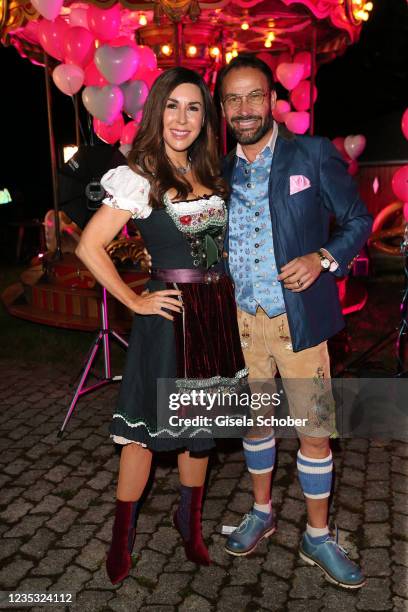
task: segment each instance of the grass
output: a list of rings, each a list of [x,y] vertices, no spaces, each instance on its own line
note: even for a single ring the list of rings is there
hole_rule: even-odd
[[[62,329],[23,320],[9,315],[2,302],[0,302],[0,335],[2,340],[0,344],[0,360],[4,360],[21,363],[32,363],[64,365],[79,369],[88,353],[91,344],[96,336],[96,332],[88,332]],[[27,266],[20,265],[2,264],[0,268],[0,294],[9,286],[19,281],[20,274]],[[113,344],[112,349],[112,363],[114,367],[123,360],[122,349]]]

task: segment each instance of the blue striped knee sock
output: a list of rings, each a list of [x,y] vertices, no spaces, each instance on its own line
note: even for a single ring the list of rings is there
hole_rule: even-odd
[[[332,481],[333,463],[331,451],[327,457],[320,459],[305,457],[299,450],[297,456],[298,477],[305,497],[312,499],[322,499],[330,496]]]
[[[272,471],[274,466],[276,453],[274,433],[272,432],[268,437],[259,439],[244,438],[243,443],[244,453],[248,471],[254,474],[264,474]]]

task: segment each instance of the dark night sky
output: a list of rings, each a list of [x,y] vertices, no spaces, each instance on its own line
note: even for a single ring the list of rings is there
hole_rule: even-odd
[[[320,68],[317,80],[319,94],[316,106],[316,133],[332,138],[339,135],[362,133],[366,135],[368,143],[363,159],[408,159],[408,144],[402,135],[400,127],[401,116],[408,104],[408,5],[406,0],[374,0],[374,8],[370,20],[364,25],[360,41],[348,50],[343,56]],[[44,76],[42,69],[19,57],[15,49],[0,47],[0,62],[2,77],[1,97],[3,150],[0,183],[23,192],[26,201],[27,217],[40,215],[51,206],[51,180],[45,95]],[[55,127],[58,144],[68,144],[74,141],[73,109],[70,99],[53,88],[55,103]]]

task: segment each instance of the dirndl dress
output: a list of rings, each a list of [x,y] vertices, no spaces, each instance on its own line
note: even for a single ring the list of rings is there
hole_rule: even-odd
[[[227,220],[227,211],[224,201],[217,194],[195,200],[172,202],[166,194],[162,209],[152,209],[148,203],[150,183],[127,166],[120,166],[106,173],[101,182],[107,194],[103,203],[112,207],[130,211],[152,260],[152,278],[145,287],[151,292],[176,287],[182,292],[183,313],[174,314],[174,322],[157,315],[134,315],[125,367],[117,405],[109,430],[115,442],[122,444],[136,442],[154,451],[184,449],[198,455],[208,452],[215,444],[213,438],[197,436],[194,428],[179,435],[169,435],[158,426],[157,411],[157,379],[173,379],[181,382],[183,387],[199,387],[241,384],[247,377],[237,321],[233,285],[221,267],[223,243]],[[180,271],[184,271],[184,275],[202,275],[202,282],[180,282]],[[166,280],[160,280],[160,273]]]

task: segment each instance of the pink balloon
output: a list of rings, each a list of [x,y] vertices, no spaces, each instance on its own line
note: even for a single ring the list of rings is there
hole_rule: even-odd
[[[104,123],[111,124],[118,118],[123,106],[124,97],[120,87],[113,85],[108,85],[102,88],[89,86],[84,89],[82,93],[82,100],[86,109],[90,114],[104,122]]]
[[[291,111],[291,109],[290,105],[287,101],[283,100],[277,100],[276,104],[273,110],[272,109],[272,114],[275,120],[280,123],[284,122],[286,117],[287,113]]]
[[[310,91],[311,85],[309,81],[302,81],[291,91],[290,98],[292,104],[297,111],[307,111],[310,107]],[[317,90],[315,86],[313,89],[313,102],[315,102],[317,98]]]
[[[310,119],[309,113],[305,112],[289,112],[286,116],[285,121],[286,127],[292,132],[298,134],[304,134],[309,127]]]
[[[357,161],[358,160],[353,160],[351,159],[348,166],[348,172],[351,176],[355,176],[358,173],[359,169],[359,165]]]
[[[360,156],[364,149],[366,145],[366,138],[362,135],[350,135],[345,138],[344,143],[344,147],[347,154],[351,159],[355,160]]]
[[[84,84],[87,86],[95,86],[102,87],[109,84],[108,82],[99,71],[95,65],[94,61],[91,61],[85,69]]]
[[[401,123],[402,131],[406,139],[408,139],[408,107],[403,114]]]
[[[110,125],[103,122],[96,118],[93,119],[93,127],[95,132],[99,138],[108,144],[113,144],[117,142],[120,138],[124,127],[124,123],[123,116],[119,115],[117,119]]]
[[[88,17],[88,7],[76,7],[70,9],[70,13],[69,20],[71,27],[83,27],[89,30]]]
[[[130,46],[136,49],[138,47],[134,40],[131,38],[124,35],[123,35],[109,41],[109,45],[112,47]]]
[[[139,45],[138,48],[139,51],[140,65],[147,69],[153,70],[153,69],[157,68],[157,61],[156,56],[152,50],[147,46]]]
[[[97,67],[102,74],[110,83],[118,85],[128,81],[135,73],[139,65],[139,52],[135,48],[127,46],[119,47],[112,47],[108,45],[103,45],[96,50],[94,60]]]
[[[408,223],[408,202],[405,202],[403,208],[403,212],[405,221]]]
[[[408,164],[398,169],[394,174],[392,180],[392,188],[396,197],[405,203],[408,202]]]
[[[95,37],[104,41],[109,40],[118,36],[121,22],[121,12],[119,4],[116,4],[109,9],[101,9],[91,4],[88,9],[88,21],[90,30],[94,33]]]
[[[64,54],[63,42],[67,31],[68,31],[69,27],[65,20],[60,17],[58,17],[55,21],[41,20],[38,27],[38,34],[41,45],[47,54],[59,60],[63,60]]]
[[[74,64],[83,67],[87,66],[92,60],[95,50],[95,40],[93,34],[83,27],[71,27],[65,35],[64,42],[64,52],[65,62],[69,64]]]
[[[24,28],[24,38],[30,42],[39,45],[39,39],[38,30],[39,22],[37,21],[29,21]]]
[[[303,66],[304,70],[302,79],[307,79],[311,74],[311,56],[310,52],[300,52],[295,55],[294,60],[295,63],[301,63]]]
[[[158,68],[155,69],[146,71],[145,72],[142,79],[147,85],[150,90],[153,84],[163,71],[162,69]],[[132,80],[138,80],[133,77]]]
[[[124,144],[131,145],[135,137],[139,128],[139,124],[135,121],[129,121],[124,127],[122,131],[120,139],[120,142],[123,146]]]
[[[31,0],[31,3],[41,16],[50,21],[54,21],[60,13],[63,4],[63,0]]]
[[[52,77],[55,84],[65,95],[73,95],[79,91],[83,84],[84,80],[84,73],[81,67],[71,64],[60,64],[53,70]]]
[[[295,88],[299,83],[303,76],[303,64],[287,63],[280,63],[277,67],[276,72],[276,76],[279,81],[286,89],[291,90]]]

